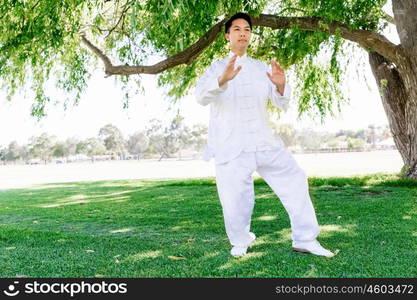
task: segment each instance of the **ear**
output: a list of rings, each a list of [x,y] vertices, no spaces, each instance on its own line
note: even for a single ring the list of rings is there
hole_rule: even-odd
[[[225,37],[227,41],[230,41],[230,34],[229,33],[225,33]]]

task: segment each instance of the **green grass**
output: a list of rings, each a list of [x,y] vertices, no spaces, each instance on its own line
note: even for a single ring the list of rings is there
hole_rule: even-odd
[[[0,277],[249,277],[417,277],[417,181],[399,179],[394,175],[380,174],[367,176],[344,178],[309,178],[310,192],[321,228],[319,239],[321,244],[338,253],[333,259],[298,253],[291,250],[289,219],[282,205],[263,180],[256,180],[256,203],[252,220],[252,230],[258,238],[246,257],[235,259],[229,255],[230,247],[225,234],[220,204],[218,200],[214,179],[156,181],[136,180],[64,183],[49,184],[23,189],[0,190]]]

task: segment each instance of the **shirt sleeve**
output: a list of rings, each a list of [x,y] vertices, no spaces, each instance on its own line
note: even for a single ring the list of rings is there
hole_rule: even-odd
[[[228,87],[228,83],[226,83],[220,87],[218,83],[218,79],[215,70],[215,65],[211,65],[199,79],[197,82],[195,90],[195,96],[198,103],[204,106],[212,102],[220,100],[222,94],[226,91]]]
[[[288,79],[287,81],[284,88],[284,92],[282,96],[277,90],[275,85],[268,79],[267,79],[269,83],[269,98],[271,99],[271,103],[276,107],[282,110],[283,111],[287,111],[289,107],[289,104],[292,93],[292,88],[288,82]],[[264,67],[267,72],[271,73],[272,71],[270,66],[265,63],[264,62]]]
[[[288,110],[292,92],[292,88],[288,82],[286,82],[283,95],[280,94],[277,90],[275,85],[271,83],[271,92],[270,96],[272,104],[283,111],[287,111]]]

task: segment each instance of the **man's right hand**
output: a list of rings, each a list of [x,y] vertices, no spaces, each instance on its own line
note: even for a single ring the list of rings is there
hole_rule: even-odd
[[[219,86],[223,86],[226,83],[234,78],[242,68],[241,66],[240,66],[235,69],[234,66],[235,62],[237,58],[237,54],[234,54],[227,64],[221,76],[218,77],[218,80]]]

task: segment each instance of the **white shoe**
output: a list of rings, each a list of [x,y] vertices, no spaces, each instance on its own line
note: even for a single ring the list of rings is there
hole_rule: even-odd
[[[254,234],[251,232],[250,231],[251,240],[250,244],[247,246],[234,246],[231,250],[231,255],[235,257],[239,257],[243,256],[247,254],[247,249],[251,247],[256,238],[255,234]]]
[[[231,250],[231,255],[235,257],[238,257],[243,256],[247,254],[247,248],[249,247],[240,247],[234,246]]]
[[[322,247],[318,241],[316,240],[312,240],[314,241],[304,242],[299,242],[293,241],[292,244],[292,250],[304,253],[308,253],[321,256],[329,257],[329,258],[334,256],[335,254],[328,250]]]

